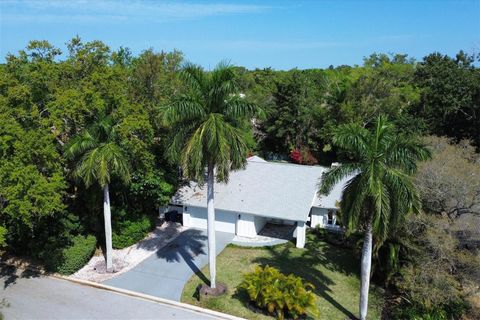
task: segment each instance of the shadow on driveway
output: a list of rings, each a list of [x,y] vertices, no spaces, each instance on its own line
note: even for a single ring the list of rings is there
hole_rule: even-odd
[[[129,271],[103,283],[108,285],[144,293],[172,300],[179,301],[185,284],[195,272],[206,284],[210,284],[208,278],[200,271],[204,266],[208,264],[207,245],[207,237],[206,230],[195,229],[191,228],[183,232],[171,242],[157,251],[156,255],[150,257]],[[217,255],[231,242],[234,236],[233,234],[221,232],[216,232],[216,250]]]

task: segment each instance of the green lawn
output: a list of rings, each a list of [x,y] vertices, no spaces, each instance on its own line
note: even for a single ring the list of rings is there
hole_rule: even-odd
[[[312,234],[307,234],[307,242],[306,249],[298,249],[291,243],[274,247],[256,248],[246,248],[229,245],[217,258],[217,281],[225,283],[228,287],[228,294],[223,296],[199,302],[194,298],[195,288],[203,282],[197,275],[193,276],[186,285],[182,294],[182,302],[220,311],[249,319],[272,319],[271,317],[251,311],[247,305],[247,299],[244,292],[237,292],[236,288],[242,280],[244,274],[253,270],[256,265],[269,265],[277,268],[285,274],[293,273],[314,285],[321,319],[333,320],[337,319],[342,320],[352,318],[358,314],[359,288],[360,282],[358,277],[359,271],[359,262],[350,250],[334,246],[319,240]],[[380,289],[372,286],[370,293],[369,319],[380,319],[383,300]],[[208,277],[208,266],[201,270]]]

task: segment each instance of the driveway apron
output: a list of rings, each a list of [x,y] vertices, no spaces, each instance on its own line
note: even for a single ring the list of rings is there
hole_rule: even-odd
[[[208,262],[208,247],[206,230],[194,229],[193,228],[184,231],[176,238],[171,242],[131,270],[123,274],[104,282],[105,284],[176,301],[180,301],[181,294],[184,286],[193,274],[198,272],[201,279],[207,283],[209,279],[200,271]],[[217,256],[232,240],[235,234],[220,232],[216,232],[216,252]]]

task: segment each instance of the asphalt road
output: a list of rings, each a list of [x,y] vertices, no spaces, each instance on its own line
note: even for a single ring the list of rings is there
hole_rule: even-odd
[[[150,319],[220,319],[216,317],[177,307],[141,299],[87,286],[77,284],[64,280],[41,276],[13,268],[0,265],[0,283],[1,287],[0,302],[0,311],[6,320],[15,319]]]
[[[182,233],[168,244],[160,249],[153,255],[129,271],[104,282],[104,284],[115,287],[126,289],[180,302],[181,295],[186,282],[196,273],[205,283],[209,284],[209,279],[200,271],[204,266],[208,264],[208,247],[206,230],[190,228]],[[234,236],[233,234],[216,231],[216,251],[217,255],[231,242]]]

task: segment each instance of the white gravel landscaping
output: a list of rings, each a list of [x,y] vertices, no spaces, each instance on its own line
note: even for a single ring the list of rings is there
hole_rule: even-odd
[[[96,255],[81,269],[69,277],[96,282],[102,282],[128,271],[153,254],[172,240],[187,228],[179,224],[171,222],[166,222],[153,231],[143,240],[129,247],[118,250],[113,250],[113,263],[114,272],[110,273],[105,272],[105,259],[103,255]]]

